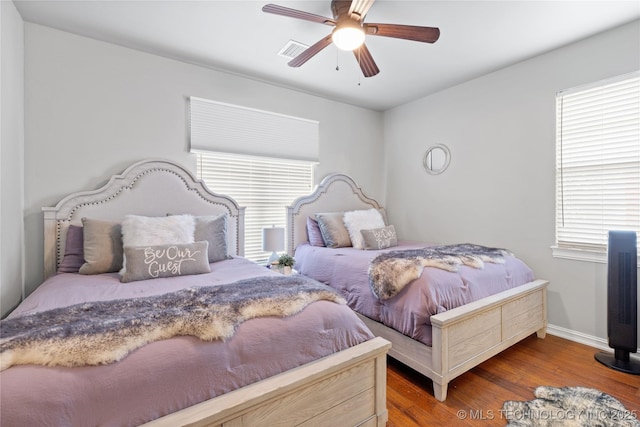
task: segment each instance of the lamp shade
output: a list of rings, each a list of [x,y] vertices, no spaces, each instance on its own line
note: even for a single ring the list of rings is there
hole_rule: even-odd
[[[282,227],[273,227],[269,228],[263,228],[262,239],[263,250],[266,251],[276,252],[284,250],[285,237],[284,235],[286,230]]]

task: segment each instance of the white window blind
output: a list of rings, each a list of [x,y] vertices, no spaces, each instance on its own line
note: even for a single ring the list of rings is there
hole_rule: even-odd
[[[631,74],[585,87],[559,92],[556,97],[556,243],[555,249],[605,253],[609,230],[632,230],[640,233],[640,72]]]
[[[319,149],[319,121],[296,117],[194,97],[189,98],[190,142],[192,150],[202,150],[301,160],[317,162]]]
[[[266,263],[271,253],[262,251],[262,229],[270,226],[285,227],[286,217],[286,208],[296,198],[310,193],[313,183],[313,162],[251,156],[216,152],[194,151],[197,156],[197,174],[213,191],[231,196],[242,206],[246,206],[245,221],[245,244],[244,253],[246,258],[259,263]]]

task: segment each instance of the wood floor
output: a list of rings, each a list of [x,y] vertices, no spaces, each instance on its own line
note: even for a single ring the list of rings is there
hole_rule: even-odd
[[[622,373],[604,366],[594,359],[597,349],[547,334],[546,338],[540,339],[533,335],[450,382],[446,402],[439,402],[434,398],[431,380],[389,358],[388,362],[387,391],[387,404],[389,412],[388,427],[465,426],[505,426],[507,421],[500,411],[505,400],[515,400],[524,401],[534,399],[533,391],[537,386],[544,385],[556,387],[577,386],[595,388],[614,396],[640,420],[640,376]]]

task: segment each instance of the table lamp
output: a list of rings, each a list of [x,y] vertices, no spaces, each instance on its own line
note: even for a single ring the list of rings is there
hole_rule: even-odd
[[[276,227],[274,226],[270,228],[263,228],[262,233],[262,239],[263,251],[273,251],[268,261],[269,265],[278,260],[279,256],[276,252],[284,250],[284,237],[285,229],[282,227]]]

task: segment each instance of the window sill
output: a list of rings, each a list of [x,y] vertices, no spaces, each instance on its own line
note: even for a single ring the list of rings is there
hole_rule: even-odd
[[[553,257],[557,258],[591,262],[598,263],[607,264],[608,261],[606,252],[593,250],[592,250],[561,248],[556,246],[551,246]],[[640,257],[639,255],[637,265],[640,270]]]
[[[551,246],[553,257],[557,258],[591,262],[600,263],[607,263],[607,252],[593,250],[575,249],[563,248],[556,246]]]

